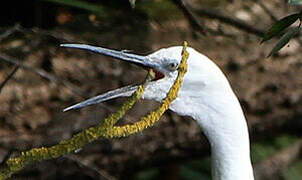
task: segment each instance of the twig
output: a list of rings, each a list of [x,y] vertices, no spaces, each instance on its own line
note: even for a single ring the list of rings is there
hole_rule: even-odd
[[[206,35],[206,33],[209,33],[215,36],[222,36],[232,38],[236,37],[235,36],[231,34],[228,34],[224,32],[220,29],[218,31],[210,28],[204,27],[202,27],[195,16],[193,12],[189,11],[191,10],[187,8],[182,0],[173,0],[173,1],[179,8],[183,13],[184,15],[188,20],[192,28],[197,31],[204,35]]]
[[[88,94],[81,90],[75,87],[68,82],[60,79],[42,70],[37,69],[24,65],[23,63],[4,54],[0,54],[0,61],[1,59],[12,64],[19,66],[24,69],[31,71],[47,79],[63,85],[69,89],[75,94],[78,95],[83,98],[89,98]],[[66,38],[66,35],[62,35],[62,33],[51,33],[47,31],[36,28],[31,29],[25,28],[19,25],[21,24],[16,24],[16,25],[8,29],[1,35],[0,36],[0,41],[10,35],[16,32],[27,33],[32,33],[37,34],[43,36],[47,36],[52,37],[59,40],[72,41],[75,39],[71,38]],[[14,73],[12,72],[8,78],[0,85],[0,93],[4,86]],[[114,110],[113,109],[102,104],[99,105],[104,108],[106,111],[110,112],[114,112]]]
[[[204,29],[199,23],[196,19],[192,12],[185,6],[182,0],[173,0],[174,4],[176,4],[181,11],[182,11],[184,15],[188,20],[193,29],[198,31],[205,35],[205,31]]]
[[[62,41],[72,42],[75,41],[79,41],[79,39],[75,39],[71,36],[68,36],[68,34],[61,32],[51,32],[37,28],[28,29],[23,27],[21,27],[20,30],[20,32],[27,33],[25,32],[29,33],[38,34],[38,35],[51,37],[57,40]]]
[[[63,85],[70,90],[75,94],[79,95],[83,97],[88,97],[88,95],[83,91],[75,87],[68,82],[64,80],[58,78],[40,69],[36,69],[32,67],[25,65],[21,62],[18,60],[14,59],[14,58],[2,53],[0,53],[0,60],[5,61],[12,64],[19,66],[19,67],[24,69],[35,73],[46,79],[51,80],[49,81],[54,81],[58,83]]]
[[[190,11],[184,4],[182,0],[173,0],[174,4],[176,4],[183,13],[184,15],[187,19],[191,26],[194,30],[199,32],[203,35],[205,35],[208,33],[209,33],[214,36],[222,36],[230,38],[232,38],[236,37],[235,35],[226,33],[220,29],[219,30],[215,30],[210,28],[201,26],[201,25],[198,21],[196,16],[195,16],[193,12]]]
[[[88,94],[84,93],[85,92],[73,86],[69,83],[68,82],[55,77],[42,70],[35,69],[31,67],[25,65],[21,62],[5,55],[4,54],[0,54],[0,58],[3,60],[12,64],[21,64],[21,68],[32,71],[43,77],[52,81],[54,81],[65,86],[69,89],[75,94],[80,96],[84,98],[88,98]],[[32,33],[37,34],[43,36],[47,36],[60,40],[70,41],[74,41],[74,39],[69,37],[70,38],[66,38],[66,35],[59,33],[50,32],[36,28],[29,29],[27,28],[22,27],[20,24],[16,24],[16,25],[8,29],[1,35],[0,36],[0,41],[10,35],[16,32],[27,33]],[[109,112],[114,112],[114,110],[102,104],[99,105]],[[0,92],[3,87],[0,86]]]
[[[25,34],[26,33],[36,34],[38,35],[51,37],[58,40],[69,41],[69,42],[77,40],[72,37],[73,36],[68,36],[68,34],[60,32],[52,32],[45,30],[44,30],[37,28],[25,28],[20,25],[21,24],[17,24],[12,27],[6,29],[4,33],[0,35],[0,41],[4,39],[10,35],[16,32],[20,32]]]
[[[19,66],[16,66],[8,76],[0,85],[0,94],[2,90],[9,80],[12,78],[19,68]]]
[[[10,35],[16,32],[17,31],[19,31],[21,27],[20,24],[15,24],[14,26],[8,29],[2,34],[0,36],[0,41],[1,41]]]
[[[206,32],[210,33],[212,36],[221,36],[234,39],[237,37],[235,34],[227,33],[225,32],[220,28],[216,30],[214,29],[205,27]]]
[[[278,21],[277,17],[265,6],[261,0],[254,0],[258,5],[259,3],[259,5],[264,11],[264,13],[265,11],[274,22]]]
[[[95,173],[99,179],[101,179],[114,180],[115,178],[109,175],[109,174],[102,170],[98,169],[97,168],[92,166],[93,165],[88,165],[87,163],[81,162],[81,161],[77,159],[72,157],[73,156],[67,156],[62,158],[65,158],[73,162],[78,165],[78,166],[86,169]]]
[[[265,31],[254,27],[250,25],[249,25],[242,21],[236,18],[230,17],[224,14],[217,10],[207,8],[199,7],[198,6],[194,4],[194,5],[190,2],[182,0],[180,0],[184,3],[182,4],[188,8],[186,9],[191,9],[194,13],[198,14],[198,15],[214,19],[216,19],[226,24],[232,25],[233,26],[243,31],[254,34],[255,35],[261,37],[265,34]]]

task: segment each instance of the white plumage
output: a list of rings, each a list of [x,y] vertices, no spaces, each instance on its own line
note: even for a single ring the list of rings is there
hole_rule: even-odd
[[[189,53],[188,64],[188,70],[184,77],[183,84],[179,92],[178,98],[172,102],[170,109],[181,116],[189,116],[197,121],[209,141],[211,146],[212,168],[212,175],[214,180],[254,180],[250,157],[250,150],[248,129],[246,121],[240,105],[227,79],[218,66],[209,59],[192,48],[186,48]],[[116,58],[121,60],[125,60],[143,66],[152,68],[163,76],[163,78],[153,81],[148,84],[142,98],[161,101],[166,95],[177,76],[177,66],[181,60],[181,55],[182,47],[180,46],[161,49],[147,56],[142,56],[126,53],[122,51],[116,51],[87,45],[71,44],[65,44],[64,47],[78,48],[88,50]],[[84,107],[88,105],[99,103],[114,98],[124,96],[129,96],[136,90],[136,86],[128,86],[98,96],[65,109],[69,110]]]

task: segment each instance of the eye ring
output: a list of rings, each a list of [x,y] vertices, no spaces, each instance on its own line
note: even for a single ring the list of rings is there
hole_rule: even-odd
[[[178,63],[174,62],[167,64],[167,69],[171,71],[175,71],[178,67]]]

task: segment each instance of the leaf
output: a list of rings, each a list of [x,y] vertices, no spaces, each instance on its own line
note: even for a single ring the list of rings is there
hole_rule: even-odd
[[[136,0],[129,0],[129,2],[132,8],[135,8],[135,4]]]
[[[286,28],[290,26],[292,24],[298,19],[301,18],[301,14],[300,13],[296,13],[285,17],[275,23],[268,31],[264,36],[261,42],[262,44],[265,40],[266,41],[277,35]]]
[[[41,0],[44,1],[60,4],[69,6],[78,8],[86,10],[93,12],[97,12],[98,13],[103,12],[103,8],[100,6],[94,3],[90,3],[83,0]]]
[[[279,41],[274,47],[267,57],[268,57],[276,53],[277,52],[287,44],[291,38],[295,36],[300,30],[300,28],[299,27],[295,27],[291,29],[283,35]]]
[[[288,0],[288,4],[293,5],[297,5],[302,4],[302,0]]]

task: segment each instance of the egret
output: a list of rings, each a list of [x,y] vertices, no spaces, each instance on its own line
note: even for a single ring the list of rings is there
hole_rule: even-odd
[[[250,157],[250,146],[248,128],[246,120],[239,102],[226,77],[217,65],[207,57],[194,49],[188,47],[187,50],[189,54],[187,72],[183,79],[183,84],[178,93],[178,97],[172,103],[169,109],[181,116],[189,116],[196,120],[205,135],[208,139],[211,147],[212,176],[214,180],[254,180],[253,170]],[[144,99],[154,100],[160,102],[166,95],[177,76],[177,68],[180,63],[182,47],[177,46],[161,49],[149,55],[145,56],[138,55],[122,51],[118,51],[105,48],[82,44],[61,44],[62,47],[76,48],[90,51],[132,63],[154,71],[156,75],[154,79],[146,86],[143,96]],[[65,109],[64,111],[80,108],[90,105],[100,103],[115,98],[129,96],[137,89],[137,86],[126,86],[94,97]]]

